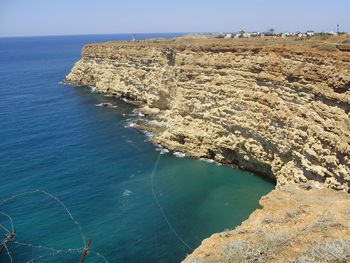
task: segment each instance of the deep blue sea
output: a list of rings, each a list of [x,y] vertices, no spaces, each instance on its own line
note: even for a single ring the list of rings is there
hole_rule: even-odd
[[[91,250],[102,254],[109,263],[126,262],[179,262],[191,251],[180,239],[194,249],[204,239],[213,233],[237,226],[258,207],[258,199],[273,189],[273,184],[251,173],[188,158],[179,158],[168,153],[162,155],[153,177],[153,188],[160,205],[160,210],[152,191],[151,174],[159,154],[159,149],[147,141],[147,135],[127,125],[134,117],[132,106],[118,100],[91,93],[88,87],[76,87],[60,84],[75,63],[80,59],[83,44],[130,39],[131,34],[115,35],[60,36],[44,37],[0,38],[0,201],[20,193],[41,189],[53,194],[63,202],[80,225],[86,238],[91,240]],[[42,193],[37,192],[12,199],[0,205],[0,239],[6,238],[7,230],[11,231],[10,220],[1,212],[11,216],[16,233],[15,242],[8,243],[8,249],[14,263],[33,262],[66,262],[79,263],[81,251],[55,251],[84,247],[78,225],[73,222],[59,202]],[[139,34],[136,38],[172,37],[178,34]],[[87,255],[85,262],[107,262],[92,252]],[[12,262],[5,249],[0,255],[0,263]],[[95,106],[102,102],[110,102],[118,106],[113,109]]]

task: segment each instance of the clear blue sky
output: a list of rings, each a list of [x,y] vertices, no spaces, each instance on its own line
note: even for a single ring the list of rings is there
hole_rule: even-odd
[[[243,29],[251,31],[262,31],[271,27],[278,31],[305,31],[309,29],[320,31],[335,31],[337,22],[341,27],[341,31],[350,31],[350,0],[216,0],[212,1],[206,0],[176,0],[171,1],[161,0],[31,0],[0,0],[0,36],[49,35],[84,34],[124,33],[173,32],[233,32]]]

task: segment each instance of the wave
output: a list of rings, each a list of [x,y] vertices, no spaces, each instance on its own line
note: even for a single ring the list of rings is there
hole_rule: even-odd
[[[203,158],[201,158],[198,160],[203,161],[209,163],[214,163],[215,161],[211,159]]]
[[[186,157],[186,154],[184,153],[178,152],[174,152],[173,155],[175,155],[177,157],[182,158]]]
[[[169,153],[169,150],[164,148],[160,145],[157,145],[156,151],[159,151],[161,153],[159,154],[164,154]]]
[[[135,126],[135,122],[134,124],[132,121],[128,122],[124,127],[126,128],[130,128]]]

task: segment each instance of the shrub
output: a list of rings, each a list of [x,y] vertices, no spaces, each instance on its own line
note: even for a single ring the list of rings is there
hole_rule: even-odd
[[[283,245],[287,244],[289,240],[287,235],[283,234],[281,235],[277,235],[271,234],[270,236],[266,236],[258,242],[253,244],[245,240],[241,241],[231,241],[225,244],[222,251],[222,255],[224,262],[231,263],[259,263],[268,262],[272,259],[276,257],[278,249]]]
[[[224,38],[225,36],[226,35],[221,35],[221,34],[215,37],[216,38]]]
[[[305,252],[306,255],[316,259],[317,260],[338,261],[343,261],[350,257],[350,240],[337,240],[339,241],[323,242],[319,242],[315,244]]]
[[[337,51],[337,50],[336,46],[332,45],[322,45],[318,47],[319,50],[326,51]]]

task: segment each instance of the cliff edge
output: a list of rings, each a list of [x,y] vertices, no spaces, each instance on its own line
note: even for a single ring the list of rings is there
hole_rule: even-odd
[[[278,188],[266,197],[271,204],[281,202],[277,207],[290,206],[285,200],[293,199],[298,204],[305,203],[305,207],[313,207],[317,196],[334,195],[332,189],[350,192],[350,57],[347,38],[331,37],[325,40],[314,38],[308,40],[280,39],[257,39],[239,40],[227,39],[209,40],[201,39],[151,40],[135,42],[111,42],[87,45],[83,48],[82,59],[78,61],[65,81],[72,84],[96,87],[95,91],[126,99],[139,106],[137,110],[152,117],[151,121],[139,121],[136,127],[153,132],[154,136],[151,140],[173,151],[184,152],[187,156],[212,159],[221,163],[256,172],[276,180]],[[242,225],[253,224],[252,228],[259,229],[260,220],[269,221],[253,215],[263,213],[266,218],[270,212],[264,200],[264,209],[256,212]],[[315,215],[315,210],[302,208],[297,211],[298,219],[312,224],[324,219],[315,217],[313,222],[308,220],[306,215]],[[349,232],[350,218],[340,216],[345,211],[333,209],[334,215],[328,217],[343,218],[336,221],[344,226],[340,231]],[[213,236],[215,243],[222,244],[221,248],[215,247],[216,255],[202,262],[220,262],[225,260],[219,256],[225,244]],[[245,235],[247,240],[238,244],[236,233],[232,239],[240,249],[246,249],[250,240],[249,234]],[[350,202],[347,193],[337,193],[342,201],[350,208]],[[295,190],[288,198],[286,191],[295,185],[304,189]],[[325,197],[326,210],[337,200]],[[243,257],[242,261],[226,261],[231,262],[266,262],[248,260]],[[280,221],[286,226],[293,225],[294,221]],[[339,240],[339,235],[326,241]],[[207,247],[209,241],[205,241],[201,247]],[[344,241],[346,249],[350,249],[348,243]],[[299,226],[298,233],[306,226]]]

